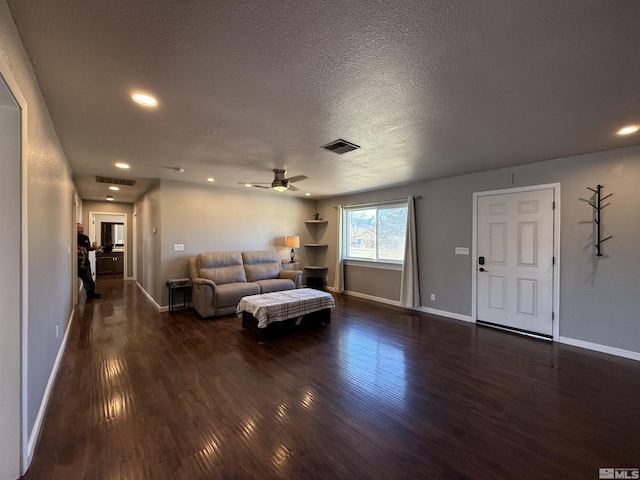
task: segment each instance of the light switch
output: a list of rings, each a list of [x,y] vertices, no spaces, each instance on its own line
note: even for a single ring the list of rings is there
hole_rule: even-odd
[[[469,255],[469,248],[467,247],[455,247],[455,254],[458,255]]]
[[[180,251],[184,251],[184,244],[174,244],[173,247],[173,251],[176,252]]]

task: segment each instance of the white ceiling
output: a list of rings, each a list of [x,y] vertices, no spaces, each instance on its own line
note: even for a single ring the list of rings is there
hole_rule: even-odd
[[[116,201],[133,201],[157,178],[203,183],[209,175],[217,180],[210,187],[244,188],[236,182],[271,182],[273,168],[286,168],[289,176],[307,175],[297,191],[272,194],[300,196],[309,191],[316,198],[640,144],[640,134],[622,137],[614,133],[625,124],[640,123],[640,0],[347,1],[151,0],[8,0],[80,192],[84,199],[102,200],[109,193],[94,175],[138,179],[138,184],[115,193]],[[340,156],[319,148],[339,137],[360,145],[362,149]],[[140,90],[156,95],[160,106],[145,110],[130,101],[131,93]],[[115,161],[127,161],[133,167],[125,173],[114,168]]]

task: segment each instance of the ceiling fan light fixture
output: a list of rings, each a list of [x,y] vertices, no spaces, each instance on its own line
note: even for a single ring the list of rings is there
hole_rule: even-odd
[[[288,189],[288,185],[284,182],[280,181],[274,181],[272,184],[272,189],[277,190],[275,191],[281,192],[285,191]]]
[[[291,184],[309,178],[303,175],[294,176],[289,178],[286,177],[286,170],[282,169],[273,169],[274,175],[274,180],[270,183],[259,183],[237,182],[247,187],[252,187],[268,189],[270,188],[279,192],[283,192],[288,190],[292,191],[296,191],[299,189]]]

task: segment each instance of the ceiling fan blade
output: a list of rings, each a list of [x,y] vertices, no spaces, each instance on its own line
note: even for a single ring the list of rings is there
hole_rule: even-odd
[[[288,190],[292,191],[296,191],[300,190],[296,187],[290,184],[288,187]]]
[[[286,179],[287,181],[292,182],[296,182],[301,181],[308,178],[309,177],[302,175],[298,175],[300,176],[291,177]]]

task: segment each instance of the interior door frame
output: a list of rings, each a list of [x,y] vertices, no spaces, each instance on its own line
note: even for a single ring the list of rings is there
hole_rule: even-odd
[[[21,292],[20,299],[20,338],[15,340],[20,343],[20,383],[18,387],[20,391],[20,412],[3,412],[3,414],[17,416],[20,424],[20,437],[15,439],[20,446],[19,470],[21,475],[25,474],[30,462],[28,443],[29,436],[28,432],[27,417],[28,394],[27,390],[28,380],[28,255],[28,222],[27,161],[26,154],[27,150],[28,108],[26,99],[13,75],[11,69],[0,55],[0,75],[4,81],[15,101],[19,110],[20,120],[20,183],[20,227],[21,231],[20,288]]]
[[[89,230],[89,237],[93,240],[96,236],[95,218],[97,215],[114,216],[124,216],[124,226],[123,230],[124,238],[124,247],[123,258],[124,266],[123,279],[128,279],[128,260],[129,248],[127,248],[128,230],[128,214],[124,212],[111,211],[107,212],[101,211],[92,211],[94,210],[88,212]],[[93,256],[92,273],[94,281],[97,277],[96,258],[95,253]]]
[[[561,262],[560,258],[561,194],[561,183],[545,184],[519,187],[497,190],[478,192],[473,193],[472,241],[472,307],[471,318],[474,323],[478,321],[477,314],[478,249],[478,202],[481,197],[505,194],[511,194],[528,192],[549,189],[553,190],[554,203],[553,236],[553,254],[555,261],[553,272],[553,286],[552,290],[553,298],[552,341],[558,341],[559,337],[560,309],[560,268]]]

